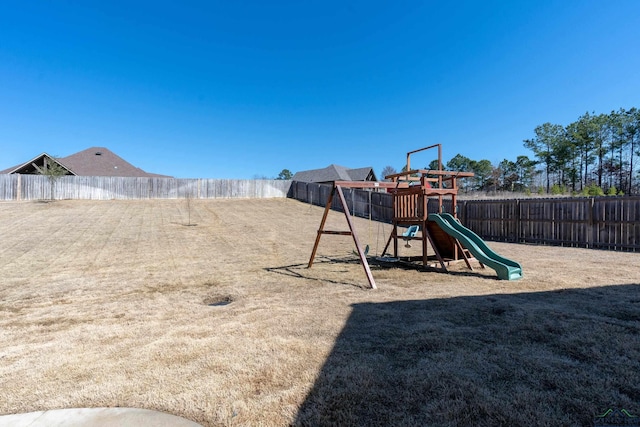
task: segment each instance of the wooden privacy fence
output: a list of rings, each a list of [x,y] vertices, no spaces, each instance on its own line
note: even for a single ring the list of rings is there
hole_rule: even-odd
[[[185,179],[163,178],[74,176],[63,176],[51,182],[46,176],[36,175],[5,174],[0,176],[0,200],[42,200],[53,199],[57,200],[70,199],[100,200],[123,199],[164,199],[187,198],[207,199],[220,198],[286,198],[292,181],[280,180],[243,180],[221,179]]]
[[[512,242],[536,243],[627,251],[640,251],[640,197],[636,196],[614,197],[564,198],[476,201],[464,201],[459,204],[460,217],[464,224],[485,239]]]
[[[496,241],[544,244],[640,252],[640,196],[623,196],[619,197],[593,197],[493,200],[457,200],[457,214],[462,223],[484,239]],[[393,201],[390,193],[344,188],[344,193],[350,212],[357,216],[390,223],[393,217]],[[332,187],[328,185],[293,181],[289,191],[289,197],[319,206],[324,206]],[[430,214],[438,211],[437,200],[429,200],[427,208]],[[452,213],[451,201],[445,200],[444,211]],[[342,210],[335,199],[332,209]]]

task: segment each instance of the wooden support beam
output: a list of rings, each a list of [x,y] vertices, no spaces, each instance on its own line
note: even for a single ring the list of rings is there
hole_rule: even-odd
[[[350,212],[343,193],[341,186],[337,185],[334,187],[337,192],[343,207],[345,216],[351,232],[361,263],[365,271],[371,289],[375,289],[377,288],[373,277],[365,254],[361,247],[352,222]]]
[[[472,271],[474,271],[474,270],[467,255],[466,251],[458,239],[455,239],[456,247],[457,251],[461,254],[468,268]]]
[[[419,169],[415,169],[389,175],[388,174],[387,178],[396,180],[400,178],[407,179],[419,180],[421,178],[418,176],[413,176],[411,175],[432,176],[439,176],[446,180],[446,179],[450,180],[454,178],[459,178],[470,177],[474,176],[474,172],[460,172],[456,171],[436,170]]]
[[[324,230],[323,229],[322,234],[341,235],[351,235],[354,234],[350,231],[338,231]]]
[[[425,226],[425,229],[426,235],[429,241],[429,242],[434,250],[436,257],[440,263],[441,266],[444,271],[447,271],[446,264],[445,266],[444,260],[439,252],[435,243],[432,237],[428,231]]]
[[[393,247],[394,253],[393,251],[393,256],[397,258],[398,256],[399,251],[398,250],[398,226],[397,222],[394,222],[394,228],[392,232],[393,232],[394,243]]]
[[[396,232],[396,226],[394,225],[392,229],[391,233],[381,254],[381,256],[384,256],[386,253],[391,241],[394,237]]]
[[[363,189],[372,189],[379,188],[383,189],[404,188],[408,188],[408,183],[387,182],[365,181],[334,181],[334,187],[350,188]]]
[[[327,217],[330,210],[335,191],[335,186],[331,192],[328,198],[323,215],[317,234],[313,249],[308,264],[308,268],[312,267],[316,254],[320,239],[323,233]]]

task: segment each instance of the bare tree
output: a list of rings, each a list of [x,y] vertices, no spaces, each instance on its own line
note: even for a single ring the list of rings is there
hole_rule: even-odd
[[[50,185],[50,200],[54,200],[55,188],[55,183],[60,177],[68,174],[68,169],[63,166],[59,163],[53,158],[44,157],[44,162],[42,167],[37,165],[33,162],[32,164],[40,175],[46,176],[49,181]]]
[[[387,165],[382,169],[381,176],[385,181],[388,181],[388,179],[386,179],[386,175],[387,176],[398,173],[397,172],[397,171],[394,167]]]

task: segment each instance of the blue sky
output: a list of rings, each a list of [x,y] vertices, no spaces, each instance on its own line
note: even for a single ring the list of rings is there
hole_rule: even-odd
[[[533,129],[546,121],[566,125],[586,112],[606,113],[621,108],[640,107],[640,0],[477,1],[223,1],[110,1],[92,2],[4,0],[0,5],[0,170],[21,163],[43,152],[63,157],[92,146],[105,146],[143,170],[185,178],[239,178],[274,177],[284,168],[295,171],[324,167],[332,163],[350,167],[373,166],[378,174],[386,164],[401,169],[407,151],[441,142],[446,161],[458,153],[476,160],[487,159],[495,163],[529,153],[521,141],[533,137]],[[412,166],[426,166],[433,157],[427,152],[412,158]]]

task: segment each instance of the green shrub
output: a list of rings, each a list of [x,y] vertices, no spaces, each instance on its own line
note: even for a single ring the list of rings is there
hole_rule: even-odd
[[[592,184],[588,186],[583,188],[582,193],[585,196],[602,196],[605,194],[603,190],[598,186],[596,184]]]

